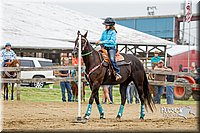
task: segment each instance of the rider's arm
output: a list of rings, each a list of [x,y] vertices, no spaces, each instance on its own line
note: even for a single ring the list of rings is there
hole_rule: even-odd
[[[16,59],[16,55],[14,51],[12,49],[12,56],[15,60]]]
[[[5,50],[1,50],[0,53],[0,57],[3,57],[4,56],[4,52],[3,51]]]
[[[112,46],[113,45],[115,45],[116,41],[116,32],[112,32],[112,34],[110,38],[106,40],[101,41],[100,44],[104,44],[105,43]]]

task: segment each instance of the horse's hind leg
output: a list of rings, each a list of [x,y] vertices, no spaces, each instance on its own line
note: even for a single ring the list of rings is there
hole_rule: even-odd
[[[13,95],[14,91],[14,83],[12,83],[12,87],[11,94],[11,100],[14,100],[14,93]]]
[[[121,100],[121,104],[116,118],[120,118],[119,119],[122,117],[125,103],[126,101],[126,93],[127,87],[129,83],[130,82],[126,82],[121,84],[120,85],[120,90]]]
[[[141,102],[140,115],[140,119],[144,119],[145,114],[144,101],[144,95],[143,88],[143,84],[140,84],[143,82],[139,82],[138,85],[135,81],[134,84],[135,82],[135,86],[138,91],[139,97]]]

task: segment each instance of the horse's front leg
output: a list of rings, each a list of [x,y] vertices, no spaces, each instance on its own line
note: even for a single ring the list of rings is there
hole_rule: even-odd
[[[92,105],[95,98],[98,93],[98,92],[100,85],[98,81],[96,81],[96,83],[95,81],[91,87],[92,92],[90,97],[88,107],[86,112],[84,118],[88,120],[91,114],[92,109]],[[99,102],[99,100],[96,100],[96,102]]]
[[[12,87],[11,94],[11,100],[14,100],[14,83],[12,83]]]
[[[121,84],[120,85],[120,90],[121,100],[121,104],[116,118],[119,119],[122,117],[124,109],[124,107],[126,100],[126,92],[128,84],[123,83]]]

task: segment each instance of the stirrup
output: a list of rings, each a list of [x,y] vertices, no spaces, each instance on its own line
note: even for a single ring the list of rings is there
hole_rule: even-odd
[[[116,81],[120,80],[122,77],[121,75],[117,74],[116,75]]]

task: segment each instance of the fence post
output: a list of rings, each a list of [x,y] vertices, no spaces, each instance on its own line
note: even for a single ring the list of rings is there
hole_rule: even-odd
[[[16,93],[18,102],[20,99],[20,90],[21,76],[21,69],[18,69],[17,74],[17,81],[18,79],[17,84],[17,88]]]

